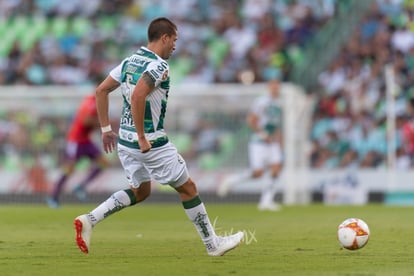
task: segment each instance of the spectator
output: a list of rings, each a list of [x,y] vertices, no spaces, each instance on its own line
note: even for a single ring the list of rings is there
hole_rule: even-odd
[[[325,22],[334,15],[336,0],[319,1],[315,3],[305,0],[290,1],[256,0],[241,1],[185,0],[178,1],[158,0],[153,2],[124,0],[111,1],[93,0],[85,2],[77,0],[61,3],[57,1],[0,1],[0,15],[6,19],[7,28],[0,27],[4,47],[3,62],[0,54],[0,83],[12,84],[23,83],[33,85],[56,84],[67,85],[84,83],[88,78],[93,80],[107,74],[114,62],[144,40],[146,35],[142,23],[158,16],[167,16],[173,18],[180,26],[182,38],[177,46],[176,55],[184,59],[209,61],[187,63],[181,73],[182,63],[176,62],[174,71],[184,75],[191,72],[195,78],[176,78],[183,82],[197,80],[205,83],[218,82],[240,82],[240,73],[245,70],[253,72],[253,82],[261,82],[276,77],[286,79],[291,68],[290,63],[295,62],[293,57]],[[18,64],[21,57],[32,47],[39,47],[44,56],[43,64],[27,62],[20,73],[13,67],[6,72],[4,68],[10,68],[7,64],[12,63]],[[220,55],[214,59],[218,64],[210,64],[210,54],[216,51],[216,40],[226,45],[219,50]],[[29,41],[25,30],[29,28],[29,23],[33,42]],[[73,74],[73,78],[62,79],[62,72]],[[121,48],[113,43],[114,38],[122,44]],[[211,69],[217,69],[218,75],[214,77]],[[14,44],[13,49],[8,49],[8,43]],[[57,68],[58,72],[49,69],[49,67]],[[204,70],[205,64],[210,69]]]

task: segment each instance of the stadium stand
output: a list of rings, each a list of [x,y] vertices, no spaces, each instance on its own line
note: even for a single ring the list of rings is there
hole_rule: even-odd
[[[88,1],[68,1],[63,3],[53,0],[18,0],[14,1],[1,1],[0,6],[0,34],[2,41],[0,48],[0,84],[22,84],[39,85],[60,84],[65,85],[86,83],[101,78],[121,58],[133,51],[139,45],[146,42],[145,22],[156,16],[168,16],[178,23],[180,31],[180,39],[177,46],[176,57],[171,62],[175,76],[175,81],[212,83],[213,82],[240,82],[240,72],[247,70],[254,72],[254,82],[260,82],[276,75],[285,80],[291,67],[302,60],[304,46],[327,21],[335,16],[336,8],[342,2],[334,0],[314,1],[303,0],[295,1],[248,0],[244,1],[183,0],[177,1],[160,0],[156,1],[133,1],[129,0],[105,1],[98,0]]]
[[[315,108],[313,125],[311,133],[313,144],[311,159],[311,168],[381,168],[392,166],[399,170],[413,169],[412,126],[414,93],[412,89],[413,71],[414,32],[413,25],[414,6],[412,1],[390,1],[380,0],[371,5],[368,13],[364,15],[362,23],[354,31],[342,47],[340,52],[329,64],[327,68],[317,76],[318,87],[314,90],[320,97]],[[392,63],[397,87],[395,94],[396,138],[395,145],[388,143],[387,116],[387,110],[390,106],[386,96],[386,79],[383,72],[387,65]],[[395,164],[387,164],[387,155],[388,147],[395,151],[396,159]]]
[[[301,62],[306,44],[323,25],[336,15],[337,0],[313,1],[290,1],[248,0],[244,1],[184,0],[131,1],[127,0],[105,1],[98,0],[82,1],[76,0],[63,2],[54,0],[14,0],[16,1],[0,1],[0,85],[6,86],[27,85],[31,86],[72,85],[88,85],[102,79],[119,60],[135,50],[137,46],[146,42],[145,23],[157,16],[168,16],[178,23],[180,31],[176,54],[170,64],[174,73],[173,81],[181,83],[240,83],[240,74],[247,70],[254,73],[254,82],[260,82],[275,76],[285,80],[292,65]],[[0,167],[8,171],[18,170],[22,161],[29,167],[34,163],[33,156],[44,158],[45,152],[49,153],[46,163],[59,164],[61,158],[59,149],[71,118],[66,116],[46,116],[16,111],[6,111],[0,112]],[[204,129],[205,124],[200,123],[200,128],[193,131],[190,137],[182,135],[176,138],[189,158],[199,158],[203,168],[213,169],[221,164],[223,155],[233,149],[232,136],[217,136],[217,131]],[[213,147],[200,149],[195,141],[192,146],[188,141],[211,140]],[[230,125],[234,125],[233,118],[229,117]],[[242,130],[246,136],[246,128]]]

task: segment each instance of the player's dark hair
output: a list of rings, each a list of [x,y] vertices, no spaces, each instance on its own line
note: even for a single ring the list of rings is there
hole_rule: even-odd
[[[177,33],[177,28],[175,24],[171,21],[168,19],[164,17],[160,17],[153,20],[150,24],[148,28],[148,41],[150,42],[155,41],[161,38],[162,35],[166,34],[169,36],[171,36]]]

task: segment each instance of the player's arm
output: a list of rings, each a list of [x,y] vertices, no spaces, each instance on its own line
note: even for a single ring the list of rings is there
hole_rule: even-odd
[[[116,141],[118,136],[112,131],[110,123],[109,114],[109,93],[110,93],[120,86],[120,83],[114,79],[110,75],[96,88],[96,105],[99,122],[102,130],[102,139],[104,150],[107,153],[112,152],[115,148]]]
[[[144,125],[144,118],[146,103],[146,98],[151,92],[155,86],[155,81],[151,75],[147,72],[144,72],[140,79],[138,81],[131,96],[131,110],[132,116],[137,133],[138,137],[138,141],[141,151],[141,152],[145,153],[151,149],[151,145],[145,136]]]
[[[276,130],[274,136],[274,140],[279,143],[282,148],[284,144],[283,136],[283,133],[281,128],[280,128]]]
[[[253,132],[259,135],[264,140],[268,139],[267,138],[267,136],[265,132],[260,128],[259,123],[259,118],[257,114],[253,112],[250,112],[247,117],[247,124]]]
[[[270,137],[269,136],[264,130],[260,128],[258,115],[254,112],[250,112],[247,117],[247,124],[251,129],[251,130],[259,136],[261,140],[268,142],[269,142]]]
[[[258,121],[258,117],[255,113],[251,112],[247,115],[247,116],[246,120],[247,124],[251,129],[252,131],[256,133],[261,131],[259,127]]]
[[[97,87],[96,92],[96,103],[98,116],[101,127],[104,127],[110,125],[109,114],[109,93],[110,93],[119,87],[120,83],[115,80],[110,76],[109,76]]]

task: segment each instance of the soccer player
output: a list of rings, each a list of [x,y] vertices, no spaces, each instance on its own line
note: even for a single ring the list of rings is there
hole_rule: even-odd
[[[85,189],[87,185],[101,173],[103,169],[108,166],[108,162],[99,147],[93,143],[91,136],[92,132],[98,128],[99,128],[99,124],[96,107],[96,102],[95,95],[88,95],[83,100],[72,122],[70,129],[66,138],[65,161],[62,167],[62,174],[54,185],[52,193],[47,197],[46,201],[51,208],[56,208],[60,206],[59,199],[65,184],[73,173],[76,165],[82,158],[88,158],[92,161],[92,165],[88,174],[85,178],[74,190],[75,195],[82,201],[86,200],[86,193]]]
[[[176,148],[169,140],[163,126],[170,86],[169,67],[167,60],[175,49],[175,45],[178,35],[176,25],[168,19],[162,17],[152,21],[148,28],[148,43],[146,47],[142,46],[133,54],[125,59],[109,73],[108,77],[96,89],[98,114],[102,132],[102,141],[105,153],[112,152],[117,144],[118,155],[130,185],[129,189],[121,190],[116,192],[90,212],[77,217],[74,222],[76,233],[76,243],[82,252],[88,253],[90,249],[90,241],[93,227],[102,220],[126,207],[134,205],[144,200],[151,194],[151,178],[163,185],[169,185],[175,189],[179,195],[188,218],[192,221],[202,240],[209,256],[220,256],[239,245],[243,237],[243,232],[239,232],[233,235],[221,237],[216,235],[207,213],[205,207],[198,194],[196,186],[190,177],[185,162],[178,152]],[[120,86],[124,101],[120,124],[119,137],[113,132],[108,117],[109,93]]]
[[[281,134],[282,118],[282,110],[279,98],[280,90],[280,84],[279,80],[273,79],[268,82],[268,93],[256,99],[252,106],[247,118],[247,122],[253,133],[248,145],[249,161],[251,170],[244,174],[228,177],[220,186],[217,192],[219,196],[225,196],[228,192],[231,186],[249,179],[258,179],[264,176],[266,171],[270,171],[270,178],[266,178],[266,183],[261,193],[258,208],[260,210],[276,211],[280,209],[279,205],[274,201],[274,197],[279,187],[279,175],[281,171],[282,165]]]

